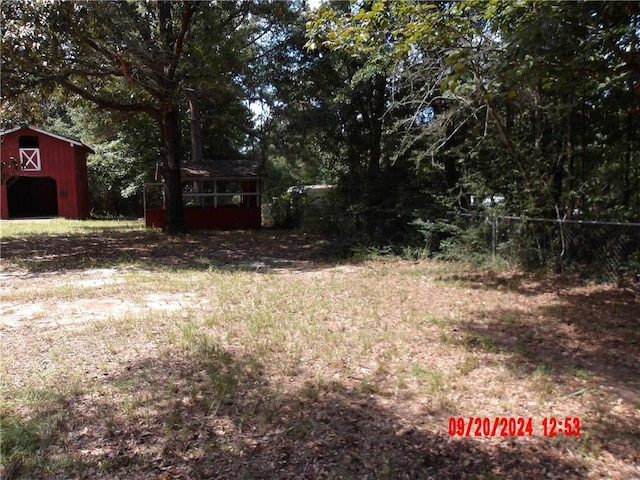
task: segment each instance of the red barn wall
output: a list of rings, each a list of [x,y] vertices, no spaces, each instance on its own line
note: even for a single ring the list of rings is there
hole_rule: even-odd
[[[19,136],[33,136],[38,137],[41,163],[41,171],[26,171],[3,168],[1,218],[9,218],[9,209],[5,176],[16,175],[31,177],[52,177],[56,182],[58,209],[59,216],[70,218],[86,218],[89,214],[89,206],[86,158],[88,151],[84,147],[72,144],[68,141],[46,135],[28,128],[24,128],[4,135],[0,152],[2,161],[8,163],[12,157],[19,160]]]
[[[261,228],[261,211],[260,207],[195,207],[193,208],[184,208],[185,224],[187,228],[196,230],[201,229],[255,228]],[[145,223],[147,227],[163,228],[166,223],[166,210],[162,209],[147,209],[145,212]]]
[[[87,161],[86,163],[87,151],[79,147],[74,147],[75,158],[74,161],[75,165],[76,187],[76,194],[77,218],[86,218],[90,215],[88,182]]]
[[[0,189],[0,218],[5,219],[9,218],[8,203],[7,192],[6,187],[4,181],[4,177],[5,173],[3,169],[2,174],[1,172],[3,180]],[[2,159],[4,159],[4,155],[2,155]]]

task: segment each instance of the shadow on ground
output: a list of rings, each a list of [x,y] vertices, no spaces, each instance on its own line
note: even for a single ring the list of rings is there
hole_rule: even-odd
[[[633,290],[611,286],[585,286],[583,282],[569,279],[537,278],[520,275],[496,280],[496,276],[462,276],[471,288],[488,288],[540,297],[545,301],[536,303],[536,307],[529,309],[516,305],[492,309],[488,318],[473,319],[465,324],[467,330],[492,339],[497,348],[517,354],[518,359],[533,366],[544,364],[554,370],[563,371],[567,369],[586,370],[598,377],[618,383],[640,382],[640,293]]]
[[[446,283],[460,283],[475,289],[509,291],[528,296],[535,296],[546,293],[560,293],[566,290],[593,284],[593,280],[587,276],[583,277],[577,274],[552,274],[545,272],[532,273],[528,272],[511,272],[503,273],[490,270],[479,271],[475,270],[442,276],[440,280]],[[626,279],[620,278],[617,287],[635,292],[640,294],[640,282],[632,278]]]
[[[297,391],[287,392],[269,382],[260,364],[252,357],[239,357],[203,342],[194,352],[148,359],[122,367],[121,371],[103,372],[99,381],[112,395],[81,394],[66,398],[56,432],[43,452],[43,469],[29,472],[30,478],[44,478],[213,479],[433,479],[501,478],[510,479],[551,478],[582,478],[585,474],[578,462],[556,455],[544,438],[508,439],[492,442],[450,438],[444,419],[436,434],[414,427],[375,398],[337,383],[310,382]]]
[[[517,305],[498,306],[457,324],[463,333],[463,342],[467,348],[487,350],[501,354],[506,366],[518,374],[532,378],[545,377],[552,381],[555,397],[589,394],[594,412],[593,422],[583,427],[592,436],[591,440],[602,445],[615,456],[633,464],[640,462],[640,426],[637,414],[640,402],[640,293],[632,289],[601,285],[587,285],[579,280],[546,278],[540,279],[523,275],[513,278],[482,275],[462,277],[474,288],[488,288],[532,296],[541,296],[542,301],[535,302],[533,309]]]
[[[93,233],[62,235],[34,235],[21,238],[5,238],[1,243],[3,261],[13,266],[25,269],[32,273],[69,271],[81,269],[126,266],[135,266],[147,269],[248,269],[258,271],[277,269],[301,270],[322,268],[337,260],[328,241],[320,236],[292,231],[263,229],[248,231],[204,231],[178,236],[168,236],[158,231],[149,230],[124,232],[99,230]]]

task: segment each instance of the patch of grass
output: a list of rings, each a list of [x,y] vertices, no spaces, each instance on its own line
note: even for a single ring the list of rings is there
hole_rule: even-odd
[[[207,338],[201,335],[198,328],[193,321],[188,320],[178,325],[178,327],[182,335],[181,337],[182,347],[185,350],[198,353],[204,348],[205,349],[209,346]]]
[[[575,367],[571,367],[568,373],[572,376],[579,379],[588,381],[592,379],[592,374],[588,371],[581,368]]]
[[[549,375],[550,371],[549,367],[544,364],[542,364],[537,366],[535,371],[533,375],[535,379],[536,378],[545,378]]]
[[[359,262],[380,260],[385,259],[398,258],[391,246],[376,247],[366,246],[360,246],[351,247],[351,255],[354,261]]]
[[[411,373],[418,381],[418,383],[423,389],[422,393],[428,395],[441,410],[448,410],[452,405],[449,396],[449,392],[450,388],[444,374],[441,370],[433,368],[426,369],[418,365],[413,365],[411,369]]]
[[[474,350],[479,349],[491,353],[497,353],[500,351],[499,347],[495,343],[494,339],[486,335],[479,333],[469,333],[465,336],[463,344],[469,349]]]
[[[370,257],[365,265],[335,266],[306,263],[298,270],[241,269],[265,253],[257,240],[254,253],[233,246],[242,233],[163,238],[165,250],[156,250],[141,270],[123,269],[118,255],[112,276],[120,283],[71,290],[59,280],[84,278],[84,271],[32,273],[15,290],[22,303],[43,293],[44,317],[3,329],[2,392],[10,418],[28,430],[22,464],[32,478],[100,476],[138,478],[156,475],[157,458],[173,473],[208,479],[218,468],[227,469],[229,478],[279,478],[274,469],[265,474],[265,465],[286,465],[285,476],[305,476],[310,461],[328,475],[343,473],[345,478],[427,478],[423,471],[410,470],[416,451],[442,452],[452,470],[433,464],[434,477],[457,478],[462,470],[455,463],[461,452],[471,459],[469,475],[491,478],[489,463],[503,476],[539,477],[539,457],[548,471],[558,478],[579,478],[548,461],[551,457],[579,469],[581,455],[592,456],[612,438],[632,452],[640,443],[635,432],[621,436],[603,428],[565,445],[572,455],[556,451],[557,442],[523,442],[504,450],[495,440],[475,439],[471,456],[465,441],[450,446],[438,437],[449,417],[575,415],[591,426],[612,414],[612,393],[601,391],[601,405],[592,405],[591,383],[583,385],[575,379],[591,380],[588,373],[564,364],[579,360],[561,355],[567,345],[548,334],[559,330],[535,322],[557,304],[574,302],[579,307],[586,297],[578,288],[560,298],[548,295],[544,285],[529,286],[527,278],[509,279],[510,292],[484,285],[485,273],[469,274],[469,266]],[[622,381],[607,369],[598,370],[600,350],[594,347],[591,323],[581,325],[576,317],[570,338],[584,345],[584,365],[593,365],[593,376],[604,376],[613,386]],[[516,453],[533,472],[516,470],[502,458]],[[98,307],[109,307],[108,297],[127,306],[105,317]],[[614,414],[618,419],[634,419],[623,399]],[[58,412],[41,428],[30,420],[45,412]],[[596,477],[615,462],[603,458],[600,465],[585,473]],[[532,315],[521,315],[509,305],[525,301]],[[553,399],[554,390],[569,392],[585,389],[585,393]],[[143,233],[137,252],[147,255],[148,232]],[[76,316],[72,322],[56,324],[50,318],[64,318],[64,311]],[[112,243],[126,251],[129,236],[120,236]],[[345,449],[354,465],[335,462]],[[559,327],[569,328],[561,319],[570,304],[558,311]],[[210,260],[219,252],[225,259],[219,264]],[[0,301],[13,305],[10,291]],[[243,238],[263,240],[264,232]],[[609,302],[610,291],[596,292]],[[382,458],[366,458],[372,452],[380,452]],[[614,317],[616,329],[627,324]],[[598,302],[598,295],[588,295],[589,302]],[[550,399],[557,410],[549,412]],[[446,278],[434,286],[437,276]],[[86,298],[98,298],[94,306]]]
[[[477,356],[469,354],[466,354],[463,361],[458,365],[458,370],[461,375],[467,375],[480,366],[480,362]]]
[[[580,455],[587,458],[598,458],[601,453],[601,443],[598,439],[594,437],[591,432],[587,431],[580,434],[579,440],[573,443],[577,443],[576,452]]]
[[[444,317],[432,315],[427,316],[427,321],[432,325],[436,326],[440,328],[443,328],[449,325],[450,321],[449,319]]]
[[[116,219],[100,220],[96,219],[82,220],[74,220],[62,218],[54,218],[56,219],[34,221],[8,220],[0,221],[0,235],[2,238],[19,237],[28,237],[38,235],[61,235],[94,233],[104,231],[109,231],[132,232],[145,230],[145,226],[143,222],[139,220],[128,220]]]
[[[200,330],[191,319],[179,325],[182,335],[182,348],[200,361],[208,379],[208,389],[210,389],[211,401],[215,405],[232,404],[235,398],[241,373],[240,368],[227,352],[216,344],[207,333]]]
[[[539,402],[545,402],[550,397],[553,392],[554,388],[554,384],[550,377],[550,370],[546,365],[542,364],[537,366],[533,374],[533,378],[534,384],[536,388],[539,393]]]
[[[532,360],[535,356],[536,348],[539,342],[539,339],[537,339],[533,331],[528,331],[517,338],[516,347],[516,352],[522,356],[523,358]]]
[[[25,421],[10,415],[0,415],[0,463],[4,468],[2,476],[8,478],[18,474],[22,470],[33,466],[37,452],[45,443],[52,430],[55,423],[51,418],[46,416]]]
[[[304,400],[318,401],[322,392],[329,390],[330,387],[323,377],[318,374],[313,381],[306,381],[302,387],[299,392],[300,397]]]
[[[471,286],[471,282],[466,278],[457,274],[450,275],[444,274],[445,275],[440,275],[434,278],[433,282],[438,285],[447,286],[451,286],[461,288],[468,288]]]
[[[381,393],[380,385],[375,381],[377,380],[367,377],[362,379],[360,383],[357,388],[357,391],[364,395],[368,395],[377,394]]]

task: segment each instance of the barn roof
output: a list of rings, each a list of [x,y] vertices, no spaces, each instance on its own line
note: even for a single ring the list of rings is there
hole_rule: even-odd
[[[20,125],[20,126],[0,132],[0,136],[4,136],[11,133],[24,129],[27,130],[31,130],[41,134],[67,142],[72,146],[77,146],[86,150],[91,153],[95,153],[92,149],[78,140],[73,138],[67,137],[43,130],[39,128],[29,125]]]
[[[258,178],[264,175],[263,161],[258,160],[240,159],[234,160],[224,160],[208,161],[199,165],[189,165],[181,167],[181,175],[183,179],[195,178],[199,178],[203,179],[208,178]],[[162,172],[160,167],[157,172]]]

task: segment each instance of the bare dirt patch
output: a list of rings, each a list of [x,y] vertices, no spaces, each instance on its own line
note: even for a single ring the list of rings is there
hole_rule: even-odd
[[[39,452],[8,464],[5,474],[35,478],[412,478],[640,478],[640,297],[636,291],[560,278],[486,272],[435,262],[380,261],[349,264],[333,261],[322,238],[287,232],[210,232],[169,239],[156,232],[101,233],[46,239],[40,237],[3,240],[0,308],[2,341],[2,416],[30,426],[40,435]],[[534,436],[449,436],[450,417],[506,417],[533,418]],[[580,436],[543,436],[543,418],[581,418]]]

